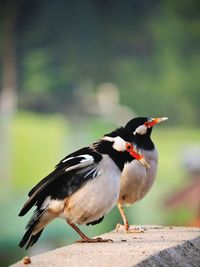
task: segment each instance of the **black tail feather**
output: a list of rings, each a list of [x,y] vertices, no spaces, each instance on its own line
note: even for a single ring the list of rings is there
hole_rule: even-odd
[[[26,202],[18,215],[19,216],[23,216],[35,205],[38,200],[35,198],[31,198],[33,199],[30,199]]]
[[[36,243],[41,234],[44,229],[41,229],[38,233],[34,234],[33,233],[34,229],[39,221],[39,220],[41,216],[44,212],[44,210],[36,210],[33,215],[29,222],[28,223],[26,227],[27,230],[24,235],[19,244],[19,247],[23,248],[26,244],[26,249],[27,249],[32,246]]]
[[[19,247],[23,248],[26,244],[26,246],[25,248],[27,249],[31,247],[36,243],[39,238],[41,234],[44,229],[43,229],[35,235],[32,235],[32,230],[29,229],[31,228],[29,228],[24,235],[22,239],[19,244]]]

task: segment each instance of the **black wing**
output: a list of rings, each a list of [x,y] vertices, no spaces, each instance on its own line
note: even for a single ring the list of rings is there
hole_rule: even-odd
[[[87,147],[85,147],[75,152],[70,154],[60,161],[56,166],[55,170],[49,174],[49,175],[44,178],[34,187],[31,190],[28,194],[29,197],[31,197],[37,190],[43,186],[45,186],[50,183],[59,176],[65,173],[66,173],[65,169],[74,165],[75,166],[82,160],[81,157],[81,155],[90,154],[88,155],[92,154],[91,155],[96,154]],[[95,155],[94,155],[94,159],[96,159]]]
[[[57,198],[62,199],[74,192],[84,184],[87,180],[91,179],[97,175],[97,163],[101,160],[102,156],[98,153],[91,149],[87,147],[74,152],[66,157],[57,165],[55,170],[46,177],[39,182],[29,193],[29,199],[24,205],[22,209],[19,214],[19,216],[25,215],[34,205],[41,206],[45,198],[50,195],[53,198]]]

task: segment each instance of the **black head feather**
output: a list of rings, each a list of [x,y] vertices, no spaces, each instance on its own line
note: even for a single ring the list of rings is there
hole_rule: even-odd
[[[139,148],[147,150],[152,150],[154,149],[154,145],[151,139],[152,127],[148,128],[147,129],[146,133],[142,135],[137,133],[134,134],[135,130],[140,126],[144,125],[144,123],[151,119],[147,117],[138,117],[131,120],[126,124],[124,128],[128,131],[131,136],[132,140],[131,141],[135,143],[137,146]]]

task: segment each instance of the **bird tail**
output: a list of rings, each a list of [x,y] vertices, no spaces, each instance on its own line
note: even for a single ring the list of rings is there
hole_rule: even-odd
[[[44,210],[36,210],[33,215],[29,222],[28,223],[26,227],[27,230],[24,235],[19,244],[19,247],[24,247],[25,245],[27,250],[29,248],[32,246],[36,243],[39,238],[41,234],[44,229],[44,227],[38,227],[38,225],[42,215],[44,214]]]

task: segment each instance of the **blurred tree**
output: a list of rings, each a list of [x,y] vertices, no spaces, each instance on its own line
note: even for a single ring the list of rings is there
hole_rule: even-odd
[[[77,111],[81,103],[77,105],[74,91],[84,90],[84,86],[89,80],[96,91],[99,84],[105,82],[111,82],[120,88],[120,94],[123,104],[130,106],[140,114],[165,115],[170,117],[170,122],[190,123],[197,124],[200,113],[199,104],[199,92],[200,83],[199,74],[200,11],[200,5],[198,0],[171,1],[145,0],[122,1],[110,0],[66,1],[60,0],[59,3],[52,0],[36,0],[29,3],[24,0],[16,1],[19,11],[16,24],[17,34],[17,45],[19,96],[19,107],[32,110],[69,112],[74,105]]]
[[[5,193],[4,185],[6,188],[6,193],[9,187],[10,189],[11,172],[10,174],[11,166],[11,124],[13,116],[15,111],[16,105],[17,70],[16,61],[16,43],[15,36],[16,14],[16,2],[11,0],[5,2],[4,9],[3,18],[1,22],[2,26],[1,51],[1,63],[2,75],[1,80],[0,103],[0,148],[1,146],[0,153],[2,186],[1,187],[3,192]]]

